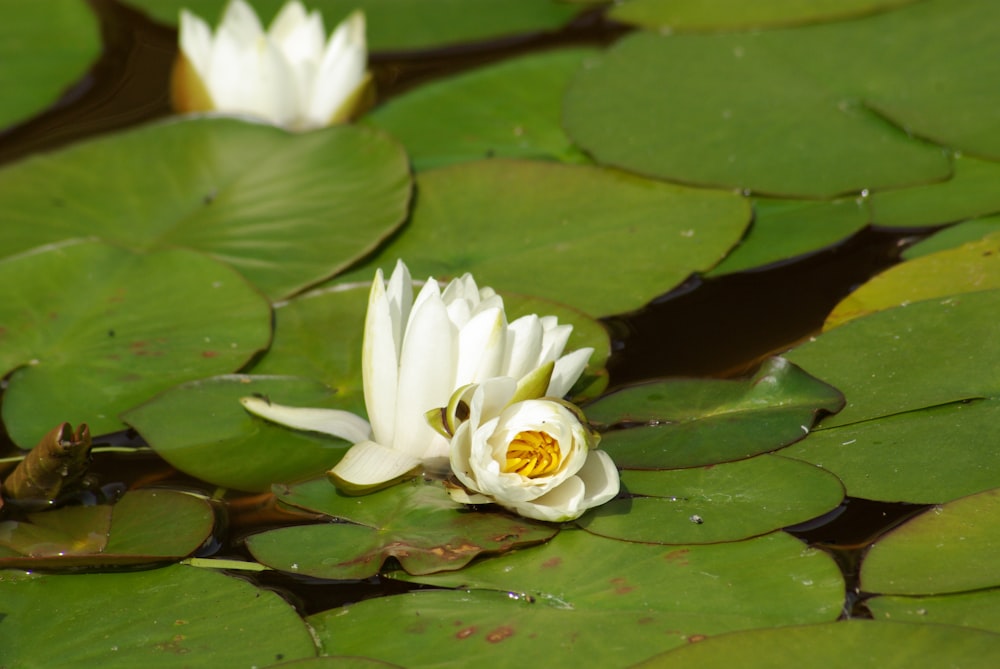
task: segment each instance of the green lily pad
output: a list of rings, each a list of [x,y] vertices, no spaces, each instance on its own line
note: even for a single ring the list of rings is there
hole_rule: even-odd
[[[939,183],[887,191],[879,191],[872,194],[869,199],[873,223],[880,226],[911,227],[938,225],[1000,212],[1000,163],[957,155],[954,159],[954,173],[949,180]]]
[[[595,50],[578,48],[533,54],[430,83],[389,102],[369,115],[368,120],[402,140],[416,170],[438,167],[453,163],[491,157],[532,158],[550,158],[568,162],[584,162],[586,158],[567,138],[561,126],[562,98],[570,78],[585,58],[594,54]]]
[[[943,625],[925,625],[849,620],[833,623],[739,632],[705,640],[635,665],[636,669],[671,668],[723,669],[736,665],[747,668],[790,669],[820,664],[827,669],[850,669],[858,667],[879,667],[883,669],[934,669],[944,666],[958,666],[971,669],[991,669],[1000,650],[1000,636],[982,631]]]
[[[40,155],[0,170],[0,247],[5,255],[72,237],[92,235],[137,251],[182,246],[205,252],[235,267],[268,296],[275,298],[291,294],[336,273],[375,248],[405,220],[410,192],[407,156],[395,142],[375,129],[345,126],[292,135],[274,127],[218,118],[173,120],[95,139],[52,154]]]
[[[478,562],[461,571],[409,578],[429,584],[475,589],[471,591],[429,591],[374,599],[311,616],[308,621],[316,630],[325,652],[365,655],[413,666],[445,664],[459,656],[466,666],[522,667],[525,657],[544,658],[544,666],[558,669],[585,666],[624,666],[703,636],[739,629],[834,620],[842,609],[843,581],[831,558],[781,533],[742,542],[707,546],[669,547],[612,541],[578,530],[564,530],[547,544]]]
[[[867,599],[865,603],[877,620],[885,619],[900,622],[934,623],[977,628],[1000,633],[1000,589],[985,590],[944,595],[916,597],[908,596],[879,596]]]
[[[360,657],[336,656],[338,657],[318,657],[279,663],[262,669],[403,669],[402,665],[391,664],[372,659]]]
[[[836,477],[814,466],[777,456],[763,455],[742,461],[705,467],[668,471],[626,471],[621,475],[622,486],[636,498],[614,500],[585,515],[578,523],[586,530],[605,537],[659,544],[696,544],[735,541],[763,534],[817,517],[837,507],[843,499],[844,488]]]
[[[71,84],[85,75],[90,63],[100,55],[101,39],[97,18],[87,4],[76,0],[61,0],[47,4],[44,11],[39,11],[39,5],[28,0],[17,0],[4,6],[4,19],[0,24],[0,90],[4,91],[0,107],[0,128],[4,128],[42,110],[56,101],[60,94]]]
[[[376,51],[390,50],[394,51],[424,49],[519,34],[554,30],[567,23],[580,9],[554,0],[476,0],[475,11],[470,11],[466,0],[423,0],[419,3],[403,2],[396,0],[315,0],[306,6],[322,10],[328,32],[353,9],[363,9],[367,18],[369,47]],[[201,16],[214,25],[227,0],[127,0],[128,4],[141,8],[159,21],[173,25],[177,23],[179,10],[184,7]],[[253,5],[266,26],[286,0],[253,0]]]
[[[754,220],[745,238],[724,260],[706,274],[711,277],[760,267],[814,252],[846,239],[867,225],[868,215],[863,199],[855,198],[826,201],[791,200],[760,198],[754,201]]]
[[[67,507],[31,514],[23,521],[9,520],[0,522],[0,568],[39,569],[97,567],[163,562],[183,558],[196,550],[209,538],[214,522],[214,513],[210,505],[202,499],[172,490],[139,490],[128,492],[114,505]]]
[[[619,466],[628,469],[663,469],[700,466],[744,458],[779,448],[805,437],[820,411],[835,412],[843,405],[843,398],[836,389],[810,376],[781,358],[771,358],[750,380],[674,379],[638,385],[609,394],[584,408],[589,420],[594,424],[608,426],[624,425],[625,429],[604,431],[601,444]]]
[[[940,251],[892,267],[872,279],[851,293],[834,308],[824,323],[824,329],[830,329],[861,316],[901,305],[963,293],[1000,288],[1000,232],[984,239],[966,244],[958,248]]]
[[[320,513],[354,524],[340,523],[288,527],[253,535],[247,539],[247,546],[254,558],[273,568],[325,579],[362,579],[378,574],[386,558],[394,558],[411,574],[425,574],[437,571],[460,569],[481,554],[504,552],[516,547],[546,541],[558,531],[558,527],[498,513],[467,511],[464,506],[452,501],[441,484],[415,480],[361,497],[344,496],[325,478],[277,490],[279,500],[293,506]]]
[[[470,270],[479,282],[496,289],[540,296],[578,308],[595,316],[635,309],[684,280],[691,272],[711,268],[740,239],[751,215],[746,201],[734,194],[690,189],[590,166],[499,159],[459,164],[418,174],[417,181],[420,194],[405,233],[398,236],[358,270],[342,277],[369,279],[377,266],[389,271],[397,258],[405,258],[414,276],[448,277]],[[614,276],[592,269],[605,266],[614,258]]]
[[[835,57],[795,51],[800,44],[831,50],[838,59],[847,59],[856,39],[846,27],[824,40],[816,29],[804,28],[800,30],[728,35],[664,35],[640,32],[624,38],[580,72],[568,89],[564,116],[568,133],[600,163],[679,182],[743,189],[757,193],[795,197],[829,197],[865,189],[895,187],[943,179],[950,174],[950,162],[939,148],[917,141],[858,102],[856,93],[811,62]],[[799,33],[799,43],[786,36]]]
[[[779,0],[760,3],[746,2],[742,0],[715,0],[708,2],[701,0],[625,0],[614,5],[607,13],[614,20],[647,28],[668,28],[675,31],[726,30],[798,25],[796,24],[847,19],[908,4],[911,0]]]
[[[298,481],[320,475],[338,462],[350,443],[328,435],[292,430],[250,415],[238,401],[242,396],[260,395],[280,404],[308,407],[341,408],[339,396],[327,386],[317,381],[294,377],[227,375],[182,384],[123,414],[123,420],[136,429],[157,453],[176,468],[217,486],[250,491],[267,491],[273,483]]]
[[[258,589],[247,582],[209,570],[177,565],[149,571],[66,575],[32,574],[9,570],[0,572],[0,647],[9,666],[40,667],[78,666],[130,669],[139,666],[151,669],[183,666],[262,666],[285,660],[315,656],[316,652],[309,630],[292,607],[274,592]]]
[[[975,400],[904,413],[812,433],[808,438],[781,451],[781,455],[807,461],[836,474],[843,483],[849,496],[891,502],[940,503],[1000,486],[1000,460],[996,456],[996,445],[982,436],[991,433],[1000,420],[1000,402],[993,400]]]
[[[1000,232],[1000,216],[990,216],[963,222],[944,229],[904,250],[901,255],[903,259],[909,260],[940,251],[960,246],[968,242],[977,241],[995,232]]]
[[[123,428],[116,414],[179,382],[238,369],[257,351],[265,347],[270,337],[270,307],[266,300],[230,268],[203,255],[182,248],[139,255],[95,241],[72,241],[0,260],[0,370],[11,375],[3,399],[3,421],[13,441],[24,448],[35,444],[53,425],[87,423],[95,436]]]
[[[958,499],[930,509],[880,538],[867,553],[861,565],[861,587],[868,592],[898,595],[940,594],[1000,586],[1000,574],[995,557],[1000,547],[1000,487]]]
[[[787,353],[786,358],[841,390],[847,399],[846,407],[839,413],[824,419],[820,428],[839,426],[963,400],[995,396],[1000,388],[1000,370],[993,363],[1000,355],[1000,323],[993,316],[1000,307],[1000,290],[991,290],[925,301],[876,313],[844,324]]]

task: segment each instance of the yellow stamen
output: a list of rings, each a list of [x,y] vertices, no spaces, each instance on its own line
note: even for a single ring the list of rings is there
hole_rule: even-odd
[[[508,445],[504,473],[517,473],[528,478],[534,478],[549,475],[558,470],[561,462],[561,454],[558,441],[547,433],[538,431],[525,431],[517,434]]]

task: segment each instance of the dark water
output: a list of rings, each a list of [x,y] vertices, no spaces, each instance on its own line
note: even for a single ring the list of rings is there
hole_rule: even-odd
[[[665,376],[737,376],[750,373],[763,357],[785,350],[818,330],[831,307],[867,279],[897,262],[901,249],[914,240],[905,233],[866,229],[844,242],[814,254],[764,269],[707,280],[695,277],[636,312],[604,319],[614,338],[614,353],[609,363],[612,387]],[[175,30],[152,24],[141,15],[110,0],[90,0],[101,16],[106,51],[85,79],[69,90],[56,106],[40,116],[0,135],[0,164],[32,153],[51,150],[78,140],[161,117],[170,113],[167,95],[170,69],[177,51]],[[521,38],[421,54],[374,54],[372,61],[382,100],[432,79],[530,51],[568,45],[610,43],[625,30],[603,22],[596,14],[587,14],[559,33]],[[864,549],[874,538],[925,507],[848,499],[835,512],[789,530],[804,541],[829,551],[843,569],[848,581],[847,616],[867,615],[857,589],[857,567]],[[90,478],[94,493],[111,497],[130,487],[154,485],[192,489],[211,494],[212,488],[175,470],[151,452],[135,454],[101,454],[95,457]],[[201,552],[203,556],[249,558],[241,542],[247,535],[266,529],[312,520],[277,508],[269,495],[242,495],[219,505],[221,523],[214,538]],[[275,573],[246,576],[263,586],[279,590],[307,614],[361,599],[410,590],[415,586],[377,579],[361,583],[335,583]],[[135,444],[136,436],[123,433],[113,436],[112,443]],[[0,456],[14,453],[13,446],[0,434]]]

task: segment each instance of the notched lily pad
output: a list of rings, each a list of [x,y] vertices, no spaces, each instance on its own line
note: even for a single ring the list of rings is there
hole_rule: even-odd
[[[214,511],[205,500],[183,493],[167,490],[139,490],[126,493],[115,505],[71,506],[27,515],[24,520],[9,520],[0,522],[0,568],[51,569],[147,564],[180,559],[197,550],[210,535],[214,522]]]
[[[630,387],[608,395],[584,408],[590,421],[605,428],[624,427],[605,431],[601,443],[619,466],[628,469],[664,469],[699,466],[740,459],[780,448],[805,437],[820,412],[837,412],[843,404],[843,397],[836,389],[816,379],[782,358],[772,358],[749,380],[673,379]]]
[[[706,467],[666,471],[625,471],[621,477],[623,488],[636,497],[614,500],[585,515],[577,524],[588,531],[605,537],[662,544],[698,544],[741,540],[818,517],[836,507],[843,500],[843,487],[836,477],[816,467],[777,456],[763,455],[745,460]]]
[[[452,501],[441,484],[415,480],[362,497],[345,497],[325,478],[289,487],[276,487],[279,500],[293,506],[325,514],[340,522],[284,528],[254,535],[247,539],[247,546],[257,560],[276,569],[328,579],[362,579],[378,574],[386,559],[395,558],[407,572],[414,574],[460,569],[478,555],[501,552],[550,539],[558,531],[558,527],[515,517],[504,513],[470,510]]]
[[[935,596],[895,596],[883,595],[866,599],[865,604],[877,620],[891,620],[895,622],[934,623],[977,628],[1000,633],[1000,589],[992,589]]]

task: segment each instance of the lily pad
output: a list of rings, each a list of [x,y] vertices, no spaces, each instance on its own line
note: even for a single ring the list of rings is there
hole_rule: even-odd
[[[996,444],[982,436],[991,433],[1000,420],[1000,402],[993,400],[976,400],[945,405],[814,432],[808,438],[781,451],[781,455],[807,461],[836,474],[843,482],[849,496],[891,502],[940,503],[1000,486],[1000,459],[996,458]]]
[[[754,200],[754,219],[745,239],[721,262],[706,275],[717,276],[764,266],[814,252],[843,240],[862,229],[869,222],[864,200],[855,198],[826,201],[759,198]]]
[[[59,0],[47,4],[44,11],[39,11],[38,5],[28,0],[17,0],[4,6],[4,19],[0,24],[0,60],[3,64],[0,74],[0,90],[4,91],[0,107],[0,129],[42,110],[56,101],[60,94],[74,82],[84,76],[90,63],[98,58],[101,47],[101,37],[97,18],[87,4],[76,0]]]
[[[566,128],[570,135],[599,162],[678,182],[744,189],[757,193],[793,197],[829,197],[869,189],[904,186],[944,179],[950,174],[949,160],[939,148],[914,139],[864,106],[858,98],[864,83],[844,84],[811,62],[852,57],[846,46],[858,40],[846,27],[830,36],[808,27],[799,30],[727,35],[665,35],[639,32],[624,38],[580,72],[568,89],[565,111]],[[814,53],[825,48],[836,56]]]
[[[723,669],[737,665],[745,668],[790,669],[814,665],[822,657],[822,666],[828,669],[847,669],[866,666],[887,669],[935,669],[942,666],[958,666],[971,669],[988,669],[994,666],[1000,647],[1000,636],[982,631],[965,629],[947,625],[925,625],[849,620],[834,623],[737,632],[690,645],[636,665],[637,669],[671,668]]]
[[[992,316],[1000,307],[1000,290],[990,290],[925,301],[876,313],[844,324],[787,353],[787,358],[842,391],[847,399],[846,407],[839,413],[824,419],[820,428],[839,426],[963,400],[995,396],[1000,390],[1000,371],[993,363],[1000,355],[1000,323]]]
[[[968,242],[978,241],[986,236],[996,232],[1000,232],[1000,216],[989,216],[983,218],[966,221],[946,228],[904,250],[901,257],[906,260],[912,260],[921,256],[960,246]]]
[[[908,4],[911,0],[774,0],[763,3],[746,2],[742,0],[715,0],[708,2],[701,0],[625,0],[614,5],[607,13],[614,20],[647,28],[668,28],[674,31],[733,30],[796,25],[806,23],[847,19]]]
[[[368,120],[401,140],[417,170],[439,167],[453,163],[491,157],[530,158],[550,158],[568,162],[583,162],[587,159],[567,138],[561,126],[562,98],[570,78],[585,58],[594,54],[595,50],[578,48],[533,54],[430,83],[389,102],[369,115]]]
[[[885,535],[870,548],[861,565],[861,587],[868,592],[898,595],[916,595],[939,594],[1000,586],[1000,570],[994,557],[1000,548],[1000,488],[969,496],[932,508]]]
[[[885,619],[900,622],[934,623],[977,628],[1000,633],[1000,589],[985,590],[934,596],[878,596],[867,599],[865,603],[877,620]]]
[[[327,579],[362,579],[378,574],[386,558],[394,558],[411,574],[425,574],[437,571],[460,569],[481,554],[504,552],[516,547],[546,541],[558,531],[558,527],[498,513],[467,511],[463,505],[453,502],[441,484],[416,480],[386,489],[361,498],[344,496],[325,478],[277,490],[279,500],[293,506],[325,514],[343,522],[282,528],[254,535],[247,539],[247,547],[257,560],[276,569]]]
[[[824,329],[834,328],[850,320],[878,311],[918,301],[977,291],[1000,288],[1000,231],[984,239],[966,244],[958,248],[940,251],[892,267],[872,279],[850,294],[835,307],[824,323]]]
[[[214,512],[207,502],[197,497],[169,490],[139,490],[128,492],[115,505],[75,506],[29,514],[24,521],[9,520],[0,522],[0,568],[41,569],[95,567],[163,562],[183,558],[196,550],[208,539],[214,523]]]
[[[653,654],[711,634],[740,629],[832,620],[841,612],[843,581],[831,558],[781,533],[742,542],[709,546],[669,547],[612,541],[578,530],[565,530],[542,546],[476,562],[464,570],[412,578],[431,585],[476,588],[471,591],[429,591],[374,599],[312,616],[307,620],[315,628],[325,652],[365,655],[413,666],[444,664],[459,656],[467,666],[522,667],[525,657],[545,657],[545,666],[557,669],[585,666],[628,666]]]
[[[395,0],[317,0],[307,5],[322,10],[328,31],[351,11],[361,8],[367,15],[369,48],[376,51],[394,51],[423,49],[483,40],[522,33],[530,33],[554,30],[567,23],[580,9],[554,0],[476,0],[475,11],[470,11],[466,0],[423,0],[418,3]],[[156,19],[169,24],[177,24],[179,10],[184,7],[214,23],[227,0],[128,0],[128,4],[141,8]],[[253,4],[266,26],[286,0],[254,0]]]
[[[24,448],[34,444],[45,433],[62,422],[87,423],[94,436],[123,428],[116,414],[173,385],[191,379],[238,369],[257,351],[265,347],[270,337],[270,307],[266,300],[229,267],[193,251],[178,249],[139,254],[93,241],[72,241],[0,260],[0,371],[11,374],[3,399],[3,421],[13,441]]]
[[[805,437],[820,411],[835,412],[843,405],[843,398],[836,389],[810,376],[781,358],[772,358],[749,380],[677,379],[638,385],[609,394],[584,408],[589,420],[597,425],[626,427],[604,432],[601,444],[619,466],[628,469],[665,469],[706,465],[745,458],[782,447]]]
[[[0,642],[6,662],[12,666],[53,667],[66,666],[120,668],[176,668],[180,662],[187,666],[217,666],[222,659],[229,666],[262,666],[285,660],[315,656],[316,652],[309,630],[292,607],[273,592],[259,589],[246,582],[209,570],[177,565],[149,571],[66,575],[32,574],[9,570],[0,572]]]
[[[322,434],[293,430],[265,421],[246,412],[238,400],[243,396],[259,395],[281,404],[309,407],[340,408],[340,397],[327,386],[317,381],[292,377],[270,376],[226,375],[182,384],[123,414],[123,420],[136,429],[157,453],[176,468],[215,485],[246,491],[267,491],[273,483],[298,481],[319,475],[336,464],[350,444],[346,441]]]
[[[54,153],[36,156],[0,170],[0,249],[7,255],[70,237],[92,235],[138,251],[181,246],[199,250],[232,265],[272,299],[291,294],[336,273],[375,248],[405,220],[411,182],[405,154],[395,142],[375,129],[344,126],[292,135],[276,128],[229,119],[204,118],[173,120],[91,140]]]
[[[939,225],[1000,212],[1000,163],[957,155],[954,159],[954,173],[949,180],[939,183],[887,191],[879,191],[872,194],[869,199],[873,223],[880,226],[913,227]]]
[[[495,289],[539,296],[578,308],[594,316],[635,309],[684,280],[691,272],[711,268],[740,239],[751,215],[746,201],[734,194],[691,189],[590,166],[499,159],[458,164],[417,175],[419,195],[408,227],[358,270],[337,279],[369,279],[377,266],[389,271],[397,258],[405,258],[414,276],[448,277],[470,270],[479,282]],[[614,258],[614,271],[593,271],[607,265]]]
[[[668,471],[625,471],[621,477],[623,488],[636,497],[611,501],[584,516],[578,523],[586,530],[605,537],[659,544],[698,544],[742,540],[817,517],[840,505],[845,490],[836,477],[816,467],[777,456],[763,455],[742,461],[705,467]]]

